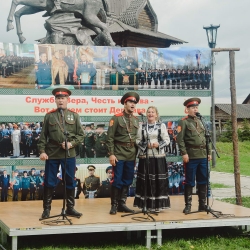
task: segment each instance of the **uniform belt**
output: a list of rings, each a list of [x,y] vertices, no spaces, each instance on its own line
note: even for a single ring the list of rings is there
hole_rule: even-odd
[[[61,143],[58,142],[54,140],[50,139],[49,138],[49,143],[53,144],[54,145],[62,147],[60,146],[62,146]]]
[[[192,145],[186,144],[186,146],[185,144],[186,148],[200,149],[205,149],[206,147],[206,145],[199,145],[195,146],[197,145]]]
[[[116,141],[115,140],[114,144],[123,146],[128,147],[132,147],[136,144],[133,142],[126,142],[128,143]]]

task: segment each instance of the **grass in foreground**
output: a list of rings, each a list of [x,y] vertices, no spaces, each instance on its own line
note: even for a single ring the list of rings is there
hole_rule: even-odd
[[[100,250],[145,250],[145,234],[143,231],[139,239],[136,238],[136,232],[132,232],[132,240],[128,241],[124,232],[115,232],[111,233],[78,234],[66,235],[42,236],[19,237],[19,250],[38,250],[36,249],[45,250],[87,250],[91,249]],[[210,228],[188,229],[163,230],[163,245],[160,247],[155,244],[152,245],[151,250],[157,250],[161,249],[172,250],[188,250],[192,249],[203,250],[209,250],[213,249],[224,250],[244,250],[249,249],[250,239],[247,234],[242,234],[241,230],[229,227],[224,227],[222,228]],[[10,249],[10,245],[8,245],[6,249]]]
[[[245,207],[250,208],[250,197],[242,197],[242,206]],[[236,205],[236,198],[225,198],[221,199],[221,201],[222,201]]]
[[[216,159],[216,167],[211,170],[222,172],[233,173],[234,173],[234,167],[233,150],[233,146],[232,142],[228,143],[217,142],[216,145],[217,150],[220,156],[221,157]],[[249,160],[250,158],[249,154],[250,148],[250,141],[246,141],[244,142],[238,142],[239,148],[239,152],[240,170],[240,174],[243,175],[250,176]]]
[[[210,185],[212,189],[219,188],[230,188],[234,186],[225,185],[221,183],[210,183]]]

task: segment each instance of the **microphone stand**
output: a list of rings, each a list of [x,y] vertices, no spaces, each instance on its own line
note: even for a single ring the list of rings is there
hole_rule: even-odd
[[[148,144],[151,144],[148,134],[148,132],[146,136],[147,138],[146,156],[146,157],[144,165],[144,172],[145,176],[144,183],[144,195],[143,206],[142,211],[140,211],[123,215],[120,217],[123,217],[138,214],[142,213],[145,215],[146,215],[154,221],[156,220],[149,214],[154,214],[158,216],[158,213],[153,211],[148,211],[147,206],[147,181],[149,165],[150,164],[148,154]],[[146,220],[149,218],[141,217],[132,217],[133,220],[141,221],[141,219]],[[144,120],[144,115],[140,113],[138,114],[141,115],[143,123],[143,124],[147,124],[146,123]]]
[[[209,154],[209,143],[211,142],[213,150],[215,151],[218,158],[220,158],[220,157],[217,150],[214,145],[212,139],[211,141],[211,136],[207,127],[205,123],[205,121],[200,113],[196,113],[196,115],[200,120],[205,130],[206,146],[206,152],[207,156],[206,165],[207,179],[206,186],[207,196],[205,208],[205,212],[207,212],[207,214],[211,213],[214,217],[219,218],[222,213],[221,211],[216,211],[212,209],[211,208],[209,205],[209,189],[208,191],[209,184],[208,186],[209,180],[209,166],[208,162],[209,162],[208,158]],[[203,212],[204,211],[194,211],[189,213],[188,214]]]
[[[67,160],[67,156],[70,157],[70,154],[69,149],[67,143],[68,142],[67,137],[69,134],[67,130],[66,129],[65,123],[64,112],[62,108],[58,108],[59,111],[62,117],[63,132],[64,136],[65,150],[64,165],[64,169],[62,168],[63,183],[64,187],[63,198],[63,205],[61,214],[56,215],[48,217],[47,219],[58,217],[57,219],[49,221],[44,222],[43,224],[51,224],[55,223],[57,224],[62,222],[62,223],[66,224],[67,221],[71,226],[73,224],[69,218],[68,220],[68,216],[80,218],[80,216],[68,215],[67,215],[65,210],[66,204],[66,176]],[[41,218],[38,220],[46,220],[42,218]]]

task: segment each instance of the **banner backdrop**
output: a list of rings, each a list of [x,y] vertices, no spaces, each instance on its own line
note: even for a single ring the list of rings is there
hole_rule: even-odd
[[[1,116],[43,116],[56,107],[54,100],[54,96],[39,95],[15,95],[15,102],[13,102],[13,96],[9,95],[2,95],[0,99],[0,110]],[[121,97],[119,96],[106,97],[100,96],[71,96],[69,103],[68,108],[76,112],[81,116],[111,116],[121,112],[123,107],[120,102]],[[155,106],[158,108],[160,116],[185,116],[183,102],[192,96],[187,97],[159,96],[142,96],[136,107],[135,116],[139,112],[146,113],[147,108],[150,106]],[[199,108],[200,113],[205,116],[210,116],[211,98],[209,97],[201,97],[201,104]]]
[[[149,89],[210,90],[211,73],[210,69],[211,61],[211,50],[207,48],[177,47],[167,48],[129,48],[113,47],[91,46],[82,46],[51,44],[24,44],[0,43],[0,70],[1,74],[0,83],[0,88],[32,88],[45,89],[53,85],[69,85],[76,89],[88,89],[125,90],[129,89],[134,90]]]

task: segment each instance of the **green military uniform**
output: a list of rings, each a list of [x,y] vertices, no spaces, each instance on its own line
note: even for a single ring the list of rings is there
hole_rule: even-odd
[[[108,152],[110,156],[112,155],[116,157],[118,161],[113,168],[113,177],[111,189],[111,207],[110,214],[116,214],[116,212],[134,212],[126,206],[127,195],[129,186],[131,185],[133,180],[136,154],[136,148],[135,144],[137,133],[139,127],[139,123],[138,118],[129,113],[128,109],[134,105],[138,102],[140,98],[138,94],[134,92],[127,92],[121,99],[121,104],[124,105],[125,110],[121,113],[116,115],[111,118],[109,125],[107,136],[107,144]],[[128,113],[126,112],[126,104],[128,108],[127,108]],[[111,163],[113,165],[113,158]]]
[[[45,165],[45,172],[44,189],[43,206],[44,210],[40,219],[47,219],[50,215],[51,206],[54,189],[57,182],[57,174],[60,165],[64,174],[65,172],[66,196],[66,214],[80,218],[82,214],[78,212],[74,209],[75,199],[75,178],[74,180],[76,165],[76,155],[75,148],[84,140],[84,133],[80,122],[80,118],[78,114],[67,109],[68,99],[71,94],[71,90],[64,88],[56,88],[51,92],[55,97],[55,101],[57,105],[57,109],[50,112],[45,115],[43,126],[38,144],[38,148],[40,152],[40,160],[46,160]],[[64,131],[67,131],[68,152],[61,146],[65,141]]]
[[[137,131],[139,127],[139,119],[131,114],[128,114],[124,112],[121,113],[116,115],[111,118],[108,130],[107,139],[107,144],[109,155],[114,155],[116,156],[118,160],[123,160],[130,161],[135,160],[136,156],[136,150],[135,143],[136,139]]]
[[[198,189],[199,206],[198,209],[200,211],[206,211],[206,199],[207,175],[208,167],[206,147],[205,129],[199,118],[196,115],[198,109],[195,108],[202,102],[199,98],[191,98],[186,100],[183,105],[186,106],[187,111],[189,115],[181,120],[178,125],[178,129],[177,142],[178,143],[181,155],[188,155],[188,162],[184,162],[185,172],[185,188],[184,192],[185,206],[183,213],[187,214],[191,212],[192,194],[192,189],[195,185],[195,181],[196,181]]]
[[[89,192],[87,191],[96,191],[95,194],[95,197],[97,197],[97,195],[98,191],[98,190],[100,187],[100,178],[94,175],[89,175],[91,176],[86,177],[83,184],[83,192],[85,196],[85,198],[89,198]],[[93,170],[96,168],[92,165],[87,166],[88,170]]]
[[[85,133],[84,144],[86,152],[86,156],[89,158],[94,158],[94,154],[95,138],[95,133],[91,130],[85,130]],[[85,126],[87,127],[91,127],[91,125],[89,124],[87,125]]]
[[[99,134],[96,130],[95,143],[95,147],[96,157],[107,157],[108,155],[107,147],[106,145],[107,137],[107,133],[102,130]],[[101,127],[102,129],[105,125],[103,124],[98,124],[97,127],[97,129]]]
[[[64,135],[62,131],[62,118],[60,113],[58,109],[53,111],[46,114],[45,116],[41,134],[40,139],[38,143],[38,148],[40,153],[44,153],[45,151],[49,158],[50,159],[59,159],[65,157],[65,150],[60,146],[64,141]],[[83,141],[84,137],[84,133],[81,126],[79,115],[76,113],[67,109],[64,112],[65,126],[68,133],[69,133],[67,137],[69,143],[70,141],[73,147],[69,149],[70,157],[76,157],[75,148],[76,146]]]
[[[178,129],[179,131],[177,137],[177,141],[181,155],[189,154],[188,155],[191,160],[192,159],[206,158],[206,147],[205,130],[200,120],[196,116],[192,117],[193,116],[187,116],[180,121],[178,125]]]

